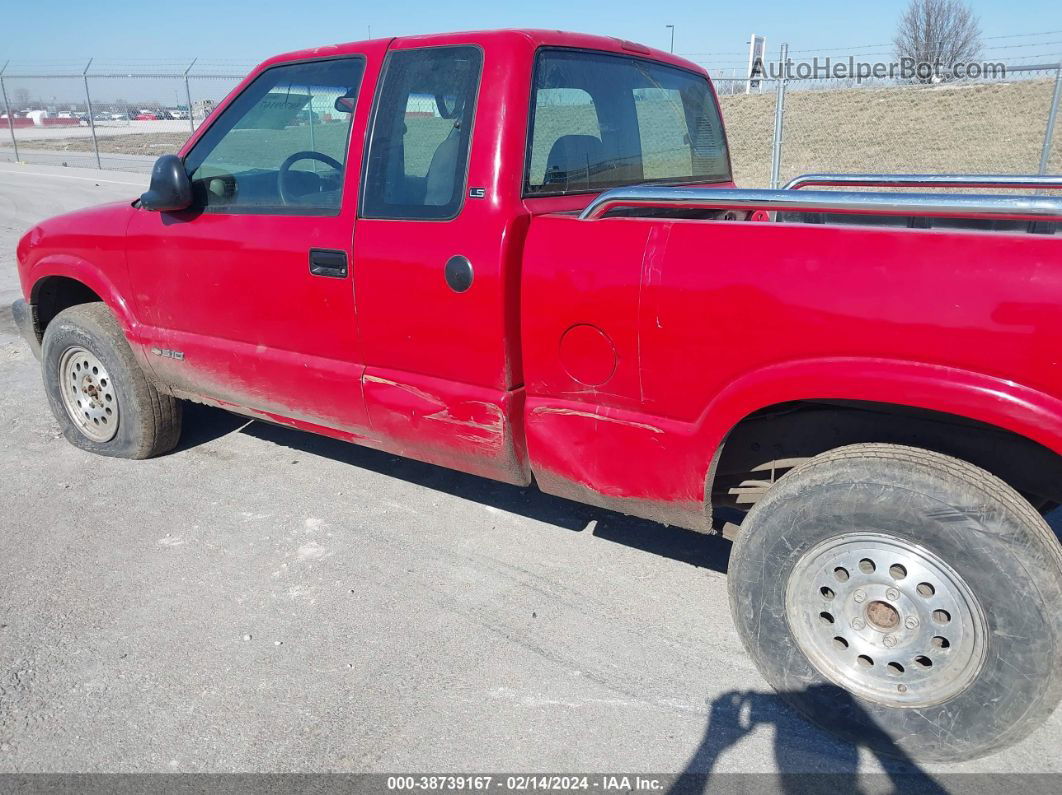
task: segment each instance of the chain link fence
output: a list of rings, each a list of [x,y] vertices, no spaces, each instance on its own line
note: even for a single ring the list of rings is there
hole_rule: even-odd
[[[192,60],[184,63],[155,61],[102,61],[93,59],[85,63],[58,62],[28,66],[8,63],[0,66],[0,160],[38,164],[149,171],[158,154],[176,151],[219,101],[243,78],[253,65],[229,61]]]
[[[746,94],[747,79],[717,79],[732,155],[736,182],[743,187],[779,187],[800,174],[815,172],[1062,174],[1062,146],[1058,120],[1062,88],[1062,64],[1021,66],[1000,78],[928,84],[854,85],[849,81],[807,80],[763,80],[759,89]]]
[[[776,187],[805,172],[851,172],[1062,173],[1062,121],[1058,121],[1062,89],[1062,63],[1032,64],[1020,62],[1007,68],[1005,76],[927,84],[841,79],[762,79],[750,94],[746,77],[714,75],[728,133],[736,183],[744,187]],[[158,154],[176,151],[212,108],[240,81],[253,64],[198,59],[188,62],[91,61],[86,64],[50,64],[48,69],[3,65],[0,76],[0,159],[32,163],[149,171]]]

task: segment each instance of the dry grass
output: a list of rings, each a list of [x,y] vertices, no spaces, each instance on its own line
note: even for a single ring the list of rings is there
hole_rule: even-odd
[[[898,172],[1035,173],[1038,166],[1053,86],[1052,79],[983,85],[967,85],[790,92],[786,97],[782,169],[782,181],[807,172]],[[769,182],[775,99],[773,94],[724,96],[721,100],[737,183],[746,187],[765,187]],[[1062,132],[1057,132],[1050,173],[1062,173]]]
[[[171,152],[176,152],[189,136],[184,133],[147,133],[106,136],[99,137],[99,148],[101,153],[125,155],[159,155]],[[48,139],[28,141],[23,145],[36,150],[75,152],[90,152],[94,151],[91,137],[80,137],[63,139]]]

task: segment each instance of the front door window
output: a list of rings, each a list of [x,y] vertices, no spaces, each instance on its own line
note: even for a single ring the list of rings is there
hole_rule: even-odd
[[[192,182],[198,206],[206,212],[257,213],[300,215],[337,214],[340,208],[353,113],[364,68],[364,59],[357,57],[283,65],[267,69],[234,100],[204,134],[184,160]]]

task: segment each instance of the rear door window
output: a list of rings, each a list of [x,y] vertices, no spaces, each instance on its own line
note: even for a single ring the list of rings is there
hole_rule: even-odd
[[[372,131],[366,163],[361,215],[368,218],[446,220],[456,216],[462,204],[467,174],[467,166],[482,60],[480,49],[468,46],[452,46],[393,51],[389,56],[373,116]]]

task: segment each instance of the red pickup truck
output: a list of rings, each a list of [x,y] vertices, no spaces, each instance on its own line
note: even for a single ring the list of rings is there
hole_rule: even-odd
[[[706,73],[691,62],[626,41],[550,31],[500,31],[375,40],[291,53],[265,61],[233,91],[176,155],[161,157],[141,198],[52,218],[29,231],[17,247],[23,293],[14,315],[39,356],[50,405],[71,444],[99,454],[139,458],[165,453],[178,442],[183,399],[290,426],[707,533],[721,528],[735,540],[729,571],[732,612],[741,636],[766,679],[810,718],[847,736],[921,759],[961,760],[1013,743],[1041,724],[1062,694],[1062,546],[1043,517],[1062,501],[1062,241],[1056,233],[1062,202],[1041,193],[1017,196],[851,190],[855,186],[1060,187],[1054,178],[818,177],[779,191],[736,189],[716,96]],[[805,191],[809,183],[850,189]]]

